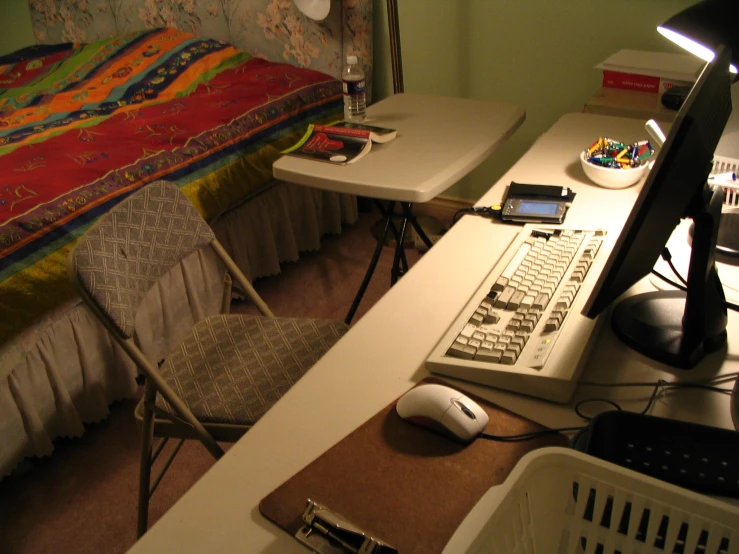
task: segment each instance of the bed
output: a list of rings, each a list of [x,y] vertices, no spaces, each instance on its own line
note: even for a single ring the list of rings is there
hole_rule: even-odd
[[[32,0],[30,4],[37,44],[0,58],[0,395],[0,478],[10,473],[25,457],[50,455],[56,437],[82,435],[85,424],[105,419],[111,402],[136,395],[136,367],[102,329],[67,283],[65,259],[74,242],[102,213],[151,180],[166,179],[178,184],[210,224],[250,280],[279,272],[281,263],[297,260],[300,252],[319,248],[322,235],[341,232],[342,223],[353,223],[357,218],[356,198],[287,184],[271,179],[271,166],[282,150],[296,141],[310,122],[329,122],[341,117],[340,68],[346,53],[359,54],[371,75],[371,0],[335,0],[325,22],[307,20],[288,0],[133,0],[92,3],[76,0]],[[206,251],[185,259],[145,301],[146,309],[136,324],[137,339],[149,356],[162,356],[195,321],[219,309],[224,282],[222,269]]]

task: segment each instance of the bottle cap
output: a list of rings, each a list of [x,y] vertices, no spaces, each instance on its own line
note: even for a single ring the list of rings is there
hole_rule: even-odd
[[[347,58],[347,62],[350,66],[351,65],[358,63],[358,59],[356,55],[348,55]]]

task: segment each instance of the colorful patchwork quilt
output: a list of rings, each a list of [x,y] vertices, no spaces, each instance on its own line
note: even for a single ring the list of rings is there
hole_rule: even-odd
[[[206,219],[219,215],[271,179],[273,161],[303,134],[309,123],[335,121],[340,115],[342,107],[340,83],[323,73],[258,59],[223,43],[170,29],[159,29],[113,37],[96,43],[31,47],[0,58],[0,311],[0,345],[50,310],[76,296],[66,276],[65,261],[74,241],[103,213],[137,189],[154,180],[167,179],[181,187]]]

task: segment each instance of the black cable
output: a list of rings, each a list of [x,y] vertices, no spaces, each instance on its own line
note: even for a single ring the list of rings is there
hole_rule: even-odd
[[[654,388],[647,404],[641,412],[641,415],[645,415],[652,406],[657,398],[660,389],[665,393],[680,388],[693,388],[706,390],[712,392],[727,394],[732,394],[734,389],[726,389],[698,382],[669,382],[661,379],[654,383],[637,383],[617,384],[595,383],[583,383],[584,385],[596,386],[629,387],[652,386]],[[576,412],[582,419],[590,420],[593,419],[580,413],[579,406],[584,403],[597,401],[609,404],[619,411],[623,411],[619,404],[612,400],[599,398],[581,400],[575,407]],[[728,375],[708,380],[708,382],[721,379],[721,377],[732,377]],[[735,380],[736,376],[732,376]]]
[[[679,284],[665,276],[656,270],[653,269],[651,272],[652,274],[676,288],[684,292],[687,292],[687,288],[683,285]],[[735,311],[739,311],[739,305],[737,305],[728,301],[724,300],[724,304],[727,308]]]
[[[739,378],[739,372],[733,372],[708,378],[685,381],[666,382],[670,386],[681,386],[688,387],[696,385],[711,384],[720,384],[726,382],[732,382]],[[621,382],[613,383],[586,381],[580,381],[578,385],[587,386],[613,388],[636,387],[653,387],[655,383],[652,381],[647,382],[643,381]]]
[[[712,392],[722,393],[727,394],[731,394],[733,391],[733,389],[725,389],[718,387],[702,384],[690,384],[686,385],[677,383],[678,384],[668,384],[664,387],[667,392],[671,389],[684,388],[694,388],[706,390]]]
[[[493,218],[497,217],[499,213],[499,210],[496,210],[491,207],[486,207],[473,207],[463,208],[457,211],[454,215],[452,221],[453,226],[463,215],[468,214],[479,215],[484,217]]]
[[[732,393],[733,389],[726,389],[699,382],[687,382],[675,383],[660,379],[653,383],[627,383],[623,384],[593,383],[581,383],[587,386],[620,387],[635,387],[650,386],[654,388],[646,405],[639,415],[646,415],[656,400],[660,391],[667,392],[673,389],[684,388],[695,388],[728,394]],[[564,432],[579,432],[573,440],[575,440],[589,427],[585,426],[548,429],[513,435],[500,436],[483,432],[478,435],[479,438],[501,442],[523,442],[543,436]],[[613,400],[602,398],[592,398],[579,401],[574,408],[577,415],[587,421],[592,421],[593,417],[584,415],[580,410],[581,405],[591,402],[601,402],[611,405],[618,411],[623,411],[620,405]],[[732,376],[736,379],[736,375],[727,375],[706,380],[708,383]]]
[[[687,291],[686,287],[682,285],[677,283],[656,270],[652,269],[652,274],[653,274],[662,280],[666,282],[672,286],[678,289],[686,292]]]
[[[647,404],[640,414],[642,415],[646,415],[656,399],[658,392],[664,387],[665,381],[661,379],[656,383],[651,396]]]
[[[669,266],[674,275],[683,283],[683,285],[687,287],[688,283],[680,274],[675,267],[672,261],[672,257],[669,249],[665,247],[662,252],[661,255],[662,258]]]
[[[609,399],[601,398],[593,398],[589,399],[585,399],[580,401],[575,405],[574,409],[577,415],[583,419],[587,421],[592,421],[593,417],[585,415],[580,411],[580,407],[584,404],[592,402],[600,402],[611,405],[613,407],[618,411],[623,411],[621,407],[616,402]]]
[[[542,436],[564,432],[580,431],[584,429],[584,425],[579,427],[573,427],[549,429],[515,435],[500,436],[487,433],[484,432],[479,435],[480,438],[501,442],[524,442]]]
[[[463,208],[454,213],[451,225],[453,225],[464,215],[468,213],[472,213],[474,212],[474,208]]]

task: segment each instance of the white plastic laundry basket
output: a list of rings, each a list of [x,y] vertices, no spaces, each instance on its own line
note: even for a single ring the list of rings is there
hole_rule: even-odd
[[[444,554],[550,553],[621,554],[639,553],[652,554],[739,554],[739,509],[730,505],[573,450],[562,448],[544,448],[533,451],[521,459],[504,483],[489,490],[464,521],[445,548]]]

